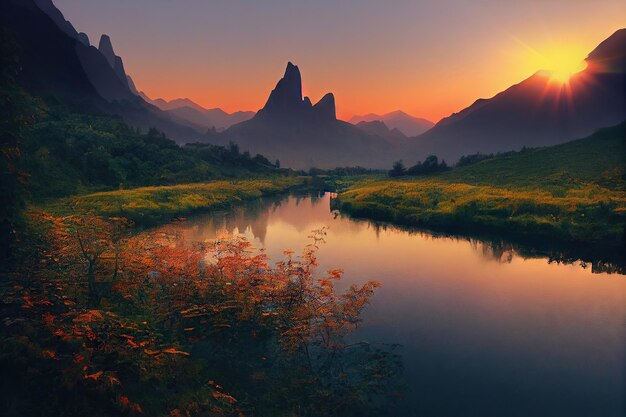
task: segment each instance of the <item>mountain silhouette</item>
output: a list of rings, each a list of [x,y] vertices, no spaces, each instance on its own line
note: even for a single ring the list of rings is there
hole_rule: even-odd
[[[311,167],[328,168],[358,165],[383,168],[390,165],[394,159],[402,153],[400,149],[377,135],[367,133],[349,123],[337,120],[334,94],[327,93],[314,106],[309,98],[302,96],[302,80],[299,68],[289,61],[282,77],[271,92],[265,105],[252,119],[234,125],[222,133],[208,136],[208,141],[220,144],[236,143],[244,150],[265,155],[270,158],[280,160],[282,165],[303,170]]]
[[[77,32],[50,0],[5,0],[0,3],[0,27],[17,45],[17,53],[22,68],[16,80],[26,91],[41,97],[52,96],[81,112],[103,113],[121,116],[128,124],[146,130],[153,127],[182,143],[195,141],[202,133],[176,122],[172,116],[149,104],[131,92],[125,74],[122,80],[123,67],[120,60],[115,60],[112,68],[106,56],[93,46],[89,45],[88,38]]]
[[[351,123],[357,125],[361,122],[367,122],[382,121],[390,129],[397,129],[408,137],[420,135],[434,126],[434,123],[425,119],[412,116],[400,110],[380,115],[379,114],[371,113],[361,116],[355,115],[348,121]]]
[[[374,120],[372,121],[362,121],[356,124],[356,127],[366,133],[371,135],[375,135],[383,138],[387,140],[391,143],[395,145],[408,143],[407,141],[408,137],[397,128],[389,129],[385,122],[378,120]]]
[[[539,71],[527,79],[488,99],[480,99],[467,108],[440,121],[430,130],[416,138],[411,155],[419,159],[431,153],[452,162],[464,154],[491,153],[559,144],[580,137],[584,137],[603,127],[615,125],[626,119],[626,73],[625,69],[626,45],[626,29],[620,29],[603,42],[587,56],[585,69],[574,75],[564,84],[550,79],[550,72]]]
[[[228,113],[219,108],[207,109],[187,98],[174,99],[169,101],[159,98],[154,100],[147,96],[143,91],[138,94],[146,101],[152,104],[171,115],[178,122],[191,127],[199,131],[205,132],[209,129],[215,129],[218,131],[222,131],[235,124],[249,119],[253,117],[255,113],[250,111],[239,111],[232,113]]]
[[[100,40],[98,49],[101,53],[106,59],[110,66],[114,71],[120,81],[128,88],[128,81],[123,62],[121,57],[116,55],[113,49],[110,37],[104,33]]]

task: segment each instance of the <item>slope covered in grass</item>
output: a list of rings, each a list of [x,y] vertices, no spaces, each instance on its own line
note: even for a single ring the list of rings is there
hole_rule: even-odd
[[[76,214],[89,213],[104,216],[119,216],[127,218],[140,225],[150,225],[180,216],[188,215],[201,210],[215,210],[224,209],[261,197],[283,193],[302,183],[302,178],[296,177],[277,177],[273,179],[258,179],[229,181],[221,180],[207,183],[187,184],[169,186],[143,187],[127,190],[103,192],[74,196],[54,201],[42,207],[45,210],[60,214]]]
[[[576,187],[590,183],[595,183],[611,189],[624,189],[624,169],[626,165],[626,122],[617,126],[600,130],[589,137],[550,147],[527,149],[522,151],[494,157],[475,164],[457,168],[440,175],[441,180],[467,183],[477,185],[510,186],[529,188],[564,188]]]
[[[626,193],[624,186],[625,124],[597,132],[587,138],[552,147],[528,150],[494,157],[473,165],[462,167],[437,175],[418,178],[403,177],[396,179],[369,179],[357,181],[341,194],[338,202],[340,209],[352,215],[402,224],[465,233],[494,232],[530,238],[543,237],[563,241],[601,241],[608,244],[619,245],[623,239],[626,214]]]

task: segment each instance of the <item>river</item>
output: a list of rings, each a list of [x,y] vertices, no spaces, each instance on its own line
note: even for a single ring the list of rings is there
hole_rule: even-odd
[[[563,264],[541,256],[529,257],[513,245],[488,243],[477,240],[438,236],[425,232],[412,232],[351,219],[330,210],[330,193],[318,196],[294,197],[264,201],[226,213],[203,214],[189,219],[184,225],[187,239],[201,241],[214,238],[221,231],[245,235],[257,248],[263,247],[272,260],[280,259],[284,249],[301,250],[308,242],[311,230],[328,227],[326,242],[319,250],[320,270],[338,267],[346,271],[342,286],[374,279],[382,284],[366,311],[363,323],[350,338],[376,343],[398,343],[403,360],[409,416],[590,416],[605,417],[626,415],[626,276],[595,271],[588,265],[578,262]]]

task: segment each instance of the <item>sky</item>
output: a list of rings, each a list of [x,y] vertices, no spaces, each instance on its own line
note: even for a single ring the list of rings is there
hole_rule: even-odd
[[[469,105],[478,98],[488,98],[540,70],[555,66],[577,67],[591,50],[616,30],[626,26],[626,3],[622,0],[537,0],[515,1],[493,0],[314,0],[53,0],[78,31],[86,32],[96,46],[102,33],[110,34],[116,53],[123,58],[126,70],[138,87],[152,98],[174,99],[187,97],[208,108],[219,107],[227,111],[257,110],[263,106],[271,90],[282,75],[288,60],[298,65],[302,74],[304,93],[315,103],[327,92],[334,92],[338,116],[344,120],[356,114],[383,113],[400,109],[412,115],[436,121]]]

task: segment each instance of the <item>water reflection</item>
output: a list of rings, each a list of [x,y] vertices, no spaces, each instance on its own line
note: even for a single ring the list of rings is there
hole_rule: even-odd
[[[582,262],[573,253],[542,246],[515,244],[502,239],[481,239],[440,235],[418,230],[404,231],[388,225],[352,220],[330,210],[330,196],[294,196],[280,200],[263,200],[249,207],[190,219],[185,226],[188,239],[201,241],[215,238],[220,230],[243,234],[275,260],[280,258],[284,249],[298,249],[305,246],[310,230],[329,226],[328,242],[319,250],[320,268],[342,267],[345,271],[345,285],[375,279],[384,284],[366,311],[364,325],[354,333],[355,342],[400,343],[409,393],[408,415],[443,416],[624,416],[626,391],[626,277],[620,274],[625,269],[610,262],[587,258]]]
[[[505,239],[491,236],[484,236],[479,238],[407,228],[402,228],[389,224],[359,219],[350,219],[336,210],[331,210],[334,193],[295,195],[288,198],[280,197],[259,199],[243,207],[238,207],[233,210],[196,216],[187,231],[191,240],[214,239],[219,231],[246,235],[262,246],[265,246],[268,226],[271,220],[277,219],[304,234],[321,225],[332,225],[340,233],[358,232],[365,229],[372,230],[378,239],[382,232],[401,233],[419,237],[425,240],[434,240],[441,239],[459,243],[467,242],[475,251],[486,259],[504,263],[511,263],[515,258],[534,259],[544,259],[547,263],[566,264],[574,264],[583,268],[589,268],[594,273],[626,274],[626,262],[621,251],[607,253],[606,249],[592,245],[555,246],[549,242],[541,241],[515,243]]]

